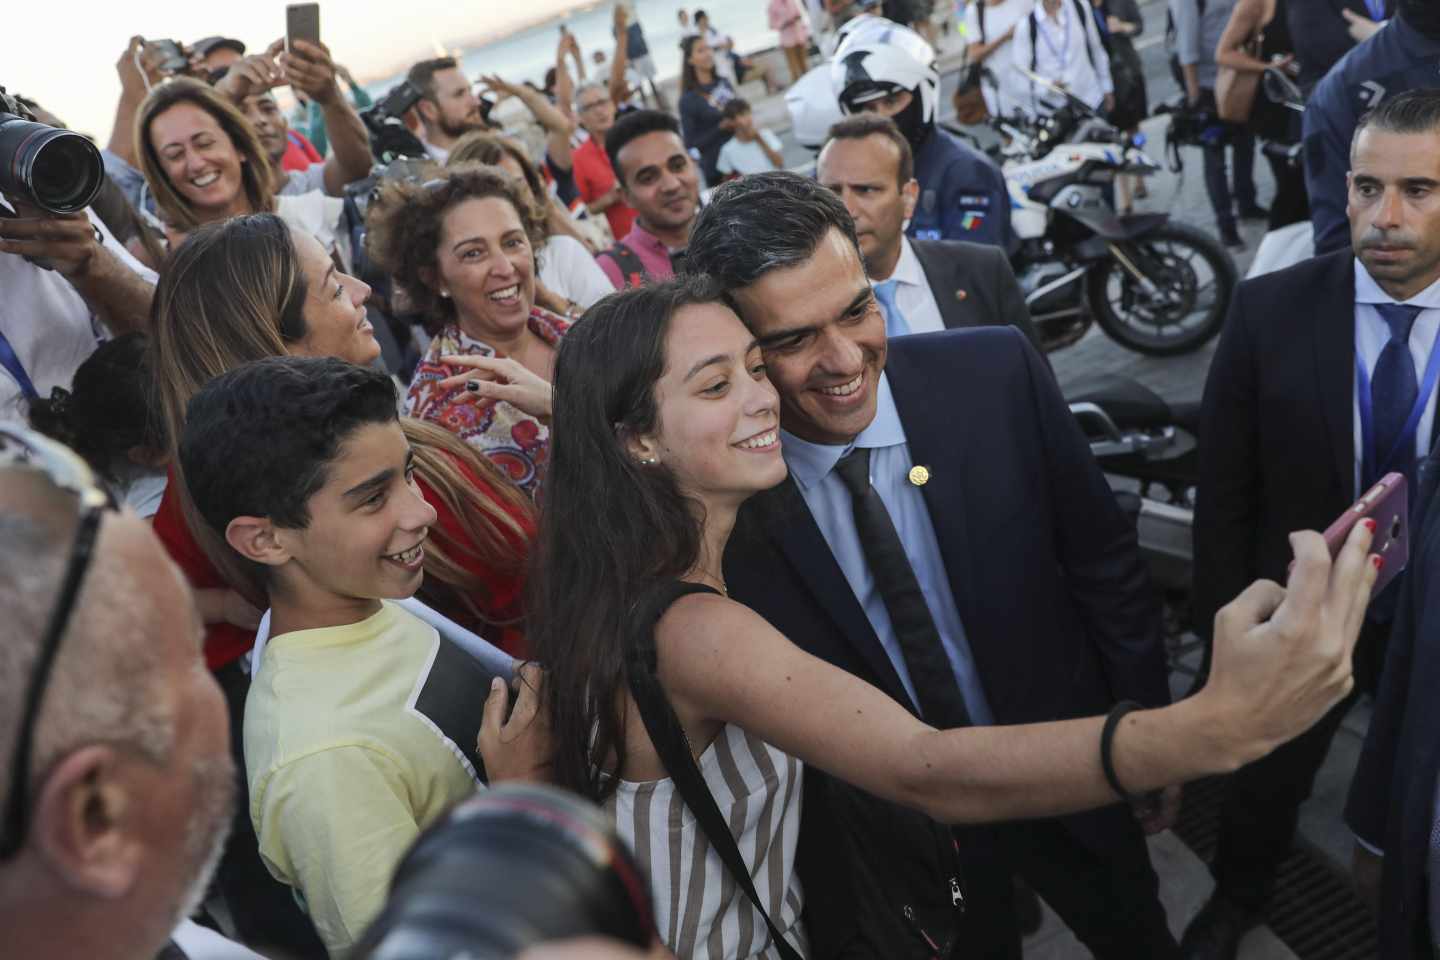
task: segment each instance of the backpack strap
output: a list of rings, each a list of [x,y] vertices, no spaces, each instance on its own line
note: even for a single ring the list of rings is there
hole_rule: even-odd
[[[625,288],[642,286],[650,277],[638,254],[625,243],[617,241],[612,247],[599,253],[595,257],[609,257],[619,270]]]
[[[780,933],[762,903],[731,831],[700,771],[685,733],[656,675],[657,653],[654,636],[656,623],[665,610],[682,596],[705,592],[720,595],[708,586],[678,581],[652,591],[637,604],[631,634],[631,645],[626,657],[626,670],[629,689],[656,752],[701,830],[732,876],[764,920],[782,960],[801,960],[800,954]]]
[[[1090,38],[1089,25],[1094,22],[1094,13],[1086,9],[1085,0],[1074,0],[1074,5],[1079,17],[1083,43],[1092,71],[1098,72]]]

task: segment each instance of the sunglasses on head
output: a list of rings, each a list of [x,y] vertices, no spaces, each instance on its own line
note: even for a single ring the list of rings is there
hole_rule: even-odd
[[[22,847],[28,827],[31,788],[30,777],[34,745],[34,730],[61,640],[71,620],[79,591],[90,565],[103,513],[115,507],[108,493],[97,482],[93,473],[83,460],[62,444],[26,429],[0,424],[0,472],[15,469],[38,471],[56,487],[76,495],[79,520],[54,607],[49,616],[24,696],[13,749],[9,782],[0,829],[0,860],[12,858]]]

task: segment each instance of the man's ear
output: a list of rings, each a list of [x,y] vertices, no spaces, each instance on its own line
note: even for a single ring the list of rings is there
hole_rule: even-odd
[[[141,870],[147,860],[146,840],[140,833],[143,809],[134,781],[127,775],[127,761],[114,747],[102,744],[83,747],[67,755],[53,768],[37,796],[30,825],[31,839],[42,859],[66,885],[93,897],[116,899],[127,895],[140,880]]]
[[[433,126],[438,116],[438,105],[423,97],[416,102],[416,110],[422,122],[427,128]]]
[[[902,185],[900,192],[904,206],[904,219],[908,221],[913,215],[919,196],[919,188],[917,180],[912,177],[909,181]]]
[[[269,566],[279,566],[291,559],[291,555],[282,543],[274,526],[268,518],[242,516],[234,518],[226,527],[225,538],[230,547],[248,560]]]

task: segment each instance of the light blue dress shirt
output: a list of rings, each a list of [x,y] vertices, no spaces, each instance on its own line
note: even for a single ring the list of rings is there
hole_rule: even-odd
[[[1388,326],[1373,305],[1379,303],[1397,303],[1370,275],[1357,257],[1354,261],[1356,289],[1355,320],[1355,353],[1368,374],[1372,376],[1380,354],[1391,335]],[[1417,383],[1421,382],[1440,328],[1440,280],[1403,302],[1425,308],[1419,313],[1411,330],[1409,345],[1415,367]],[[1439,387],[1428,399],[1417,425],[1415,440],[1417,460],[1430,452],[1437,396],[1440,392]],[[1353,411],[1354,475],[1356,498],[1362,493],[1360,476],[1363,447],[1361,432],[1357,385],[1354,390]]]
[[[924,595],[973,724],[994,723],[950,586],[934,529],[921,490],[907,479],[914,462],[885,374],[880,375],[875,420],[849,445],[825,445],[808,442],[782,430],[782,452],[791,474],[832,553],[917,710],[918,699],[881,594],[867,564],[855,524],[851,496],[833,468],[854,447],[871,448],[870,480],[890,515]]]

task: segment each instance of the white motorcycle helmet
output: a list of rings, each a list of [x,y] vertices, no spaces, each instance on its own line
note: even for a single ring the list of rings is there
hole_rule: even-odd
[[[901,91],[912,92],[912,103],[893,119],[912,145],[918,147],[933,128],[938,112],[940,78],[935,68],[896,44],[858,39],[845,51],[839,51],[830,65],[832,85],[843,113],[854,113],[864,104]]]
[[[824,63],[809,70],[785,92],[785,101],[792,120],[792,133],[797,142],[808,149],[818,151],[825,141],[829,129],[843,118],[831,79],[830,64]]]
[[[936,66],[937,56],[935,49],[918,33],[911,28],[877,15],[863,13],[844,24],[837,32],[837,43],[833,60],[840,60],[858,45],[871,42],[884,43],[899,47],[924,64],[932,67]]]

